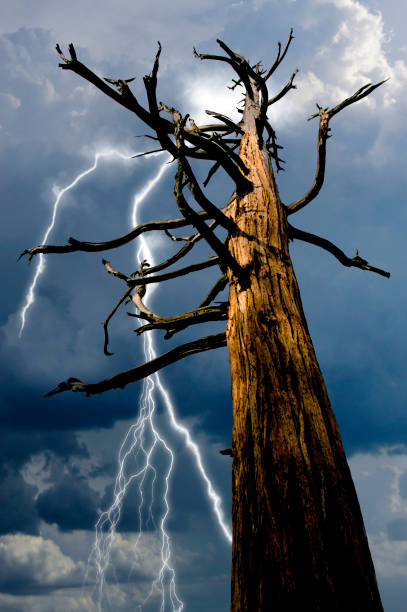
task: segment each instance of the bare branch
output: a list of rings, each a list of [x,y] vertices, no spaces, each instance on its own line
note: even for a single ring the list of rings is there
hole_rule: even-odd
[[[205,337],[179,346],[152,360],[134,368],[122,372],[112,377],[93,384],[88,384],[72,377],[62,382],[53,390],[45,394],[44,397],[48,397],[65,391],[84,392],[89,397],[90,395],[99,394],[111,389],[124,388],[127,384],[138,381],[179,360],[190,355],[209,350],[226,346],[226,337],[225,333],[222,333]]]
[[[172,241],[181,242],[191,242],[192,239],[198,235],[196,234],[195,234],[187,236],[175,236],[171,234],[168,230],[164,230],[164,232]]]
[[[101,91],[118,103],[137,115],[145,123],[155,130],[159,127],[168,133],[172,133],[173,127],[171,122],[159,117],[160,125],[158,126],[156,121],[146,109],[141,106],[130,90],[127,83],[131,80],[118,80],[108,79],[107,82],[114,84],[118,91],[110,87],[101,79],[82,63],[78,61],[73,44],[69,44],[69,50],[71,59],[65,58],[58,44],[56,47],[57,51],[64,63],[58,65],[63,69],[70,70],[94,85]]]
[[[88,252],[96,252],[113,249],[128,243],[136,238],[143,233],[151,231],[162,230],[179,228],[191,225],[190,219],[180,218],[158,221],[144,223],[134,228],[129,232],[118,238],[109,241],[93,243],[94,242],[84,242],[70,237],[66,245],[39,245],[23,251],[20,255],[19,259],[28,254],[30,262],[34,255],[42,253],[46,254],[51,253],[64,253],[81,251]],[[198,215],[203,219],[210,218],[206,212],[199,212]]]
[[[230,51],[228,47],[221,41],[217,38],[217,43],[231,56],[227,57],[217,55],[209,54],[202,54],[197,52],[195,48],[193,49],[195,57],[196,57],[202,60],[212,60],[224,62],[229,64],[235,71],[238,74],[239,78],[244,84],[247,90],[250,90],[250,84],[246,73],[241,69],[240,65],[242,58],[236,54]]]
[[[134,280],[130,278],[126,275],[114,269],[113,268],[108,260],[102,259],[102,262],[109,274],[110,274],[125,281],[127,284],[131,284],[128,282]]]
[[[110,356],[114,354],[108,350],[109,341],[108,326],[111,319],[114,315],[118,309],[121,304],[125,301],[130,294],[133,289],[132,286],[126,290],[117,303],[106,319],[103,323],[104,335],[104,353],[106,356]]]
[[[229,231],[232,232],[236,230],[236,225],[233,220],[228,217],[204,195],[194,174],[190,165],[186,159],[180,157],[180,162],[183,174],[185,177],[187,185],[196,202],[201,206],[203,210],[207,212],[210,217],[217,221],[217,223]],[[199,222],[207,227],[204,221],[200,218]]]
[[[266,121],[264,126],[268,134],[266,142],[266,148],[269,152],[272,158],[276,162],[276,166],[277,172],[285,170],[280,164],[285,163],[284,160],[279,157],[278,152],[279,149],[283,149],[283,147],[276,142],[277,138],[274,130],[268,121]]]
[[[370,94],[377,88],[389,80],[390,79],[385,79],[375,84],[368,83],[362,87],[350,97],[346,99],[328,112],[329,114],[329,118],[332,118],[335,114],[339,113],[342,109],[354,103],[359,101]]]
[[[161,149],[157,149],[149,151],[131,156],[133,158],[137,158],[145,156],[156,153],[165,151],[167,149],[159,148]]]
[[[367,261],[360,257],[357,250],[355,258],[348,258],[344,252],[331,242],[324,238],[304,231],[294,227],[290,224],[288,224],[290,238],[298,239],[320,247],[329,252],[338,259],[343,266],[350,267],[355,267],[376,273],[390,279],[390,273],[381,269],[369,265]]]
[[[173,118],[174,132],[178,146],[178,154],[173,157],[179,156],[179,150],[181,147],[184,158],[189,157],[197,157],[207,159],[212,159],[218,161],[225,171],[235,183],[237,189],[242,193],[246,193],[252,189],[252,183],[243,175],[248,173],[248,170],[240,158],[236,155],[227,147],[223,146],[213,138],[193,129],[186,129],[185,125],[189,115],[182,117],[181,113],[176,109],[160,102],[160,109],[165,111],[171,114]],[[197,147],[193,149],[184,146],[184,140]],[[202,153],[198,150],[202,148]]]
[[[228,283],[228,279],[226,274],[223,274],[218,280],[204,299],[199,305],[200,308],[209,305],[220,292],[226,287]]]
[[[150,323],[134,330],[138,336],[146,331],[157,329],[165,329],[168,333],[163,337],[166,339],[170,338],[175,333],[192,325],[200,324],[205,322],[227,320],[227,305],[223,304],[216,306],[199,307],[195,310],[170,317],[164,317],[150,311],[141,303],[142,309],[138,306],[141,314],[127,313],[130,316],[147,320]],[[140,305],[140,299],[136,301]]]
[[[280,92],[275,96],[269,100],[268,101],[268,106],[269,106],[275,103],[281,99],[288,91],[292,89],[296,89],[296,85],[292,84],[295,77],[298,72],[298,69],[296,69],[288,82]]]
[[[213,116],[218,119],[222,121],[228,128],[232,128],[234,132],[242,134],[244,132],[243,131],[239,125],[235,123],[228,117],[227,116],[217,112],[208,110],[205,110],[206,114]]]
[[[145,277],[135,279],[130,276],[127,276],[113,269],[109,262],[102,260],[102,261],[109,273],[125,281],[129,287],[133,288],[137,286],[161,282],[168,280],[210,267],[217,265],[220,265],[220,258],[217,256],[212,256],[207,260],[190,265],[174,271],[155,276],[143,276]]]
[[[266,82],[275,71],[284,59],[289,47],[291,43],[294,38],[293,33],[293,29],[291,28],[287,42],[282,54],[281,53],[281,42],[278,43],[278,50],[276,58],[273,64],[270,69],[264,77],[264,79]]]
[[[202,309],[204,307],[208,306],[214,299],[227,285],[228,281],[226,272],[215,284],[208,294],[200,304],[196,310]],[[164,337],[167,339],[173,336],[173,334],[183,329],[179,327],[177,328],[172,327],[167,329],[167,333]],[[221,307],[225,309],[225,313],[228,306],[228,302],[222,302]]]
[[[180,157],[178,161],[178,169],[174,189],[174,195],[181,213],[185,215],[191,222],[202,236],[217,254],[221,265],[230,267],[238,275],[241,271],[240,267],[234,258],[230,254],[227,248],[206,224],[188,204],[183,194],[183,179],[184,171],[182,158]]]
[[[368,95],[381,85],[387,81],[385,80],[373,85],[369,83],[361,88],[348,98],[343,101],[335,107],[331,109],[323,108],[318,105],[318,112],[310,117],[309,120],[319,116],[319,126],[317,152],[318,152],[316,173],[313,184],[306,194],[291,204],[287,208],[287,214],[290,215],[302,209],[317,196],[324,182],[326,161],[326,140],[330,137],[329,132],[330,132],[329,123],[330,119],[344,108],[359,101]]]

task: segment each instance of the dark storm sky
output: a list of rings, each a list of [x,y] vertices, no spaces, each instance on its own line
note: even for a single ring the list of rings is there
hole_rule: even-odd
[[[111,327],[112,358],[104,357],[101,323],[123,290],[119,281],[108,276],[100,262],[102,254],[74,254],[48,257],[22,337],[18,337],[20,311],[37,262],[15,261],[22,250],[40,242],[49,221],[56,192],[93,164],[95,152],[113,149],[128,155],[152,146],[138,136],[146,131],[139,121],[74,75],[58,69],[54,44],[74,42],[82,60],[103,76],[126,78],[137,75],[133,91],[143,99],[142,76],[150,72],[158,39],[163,46],[158,97],[202,122],[205,108],[233,114],[235,99],[226,86],[231,75],[224,67],[195,61],[191,49],[215,53],[217,36],[253,61],[273,62],[277,40],[285,41],[291,26],[296,38],[272,86],[277,92],[298,66],[297,88],[278,105],[270,118],[284,148],[287,170],[277,176],[281,197],[287,205],[308,189],[314,176],[317,123],[306,121],[316,104],[334,105],[368,81],[391,79],[365,102],[345,110],[333,120],[325,186],[318,199],[295,217],[292,224],[330,239],[352,257],[356,250],[372,264],[391,271],[390,280],[360,270],[343,268],[333,257],[309,245],[293,244],[291,250],[312,335],[355,477],[387,612],[404,611],[407,597],[407,428],[405,359],[406,317],[405,165],[407,66],[402,28],[403,10],[395,0],[386,3],[339,0],[208,2],[141,2],[70,3],[69,12],[46,0],[37,3],[15,0],[12,12],[0,7],[1,190],[3,202],[1,250],[4,274],[1,319],[2,362],[1,417],[0,604],[5,611],[97,610],[91,598],[91,584],[81,588],[98,510],[110,504],[118,449],[125,432],[137,415],[141,383],[93,399],[63,395],[44,400],[42,394],[70,375],[92,382],[142,362],[141,340],[133,334],[134,321],[121,309]],[[181,438],[169,429],[160,404],[160,423],[176,452],[169,521],[179,590],[187,610],[227,610],[231,551],[215,521],[192,458]],[[232,418],[226,349],[221,349],[179,362],[161,373],[182,422],[188,426],[201,447],[205,464],[228,512],[231,461],[217,452],[230,444]],[[63,243],[69,235],[83,240],[106,240],[129,230],[132,198],[157,172],[163,161],[158,157],[127,161],[112,157],[101,160],[97,169],[63,197],[50,243]],[[132,611],[148,584],[158,553],[154,531],[147,532],[141,551],[136,554],[135,495],[131,491],[125,502],[121,527],[112,555],[118,581],[109,587],[113,610]],[[184,311],[199,303],[218,276],[213,270],[163,285],[152,297],[151,308],[164,315]],[[178,216],[172,194],[174,169],[170,168],[142,205],[139,221]],[[132,244],[108,255],[114,267],[130,272],[137,268]],[[157,334],[159,352],[221,327],[209,324],[205,330],[191,329],[166,342]],[[149,235],[149,243],[157,262],[176,249],[165,236]],[[215,202],[222,206],[232,189],[226,179],[220,179],[210,191]],[[207,257],[210,249],[203,244],[187,261]],[[127,581],[133,563],[133,580]]]

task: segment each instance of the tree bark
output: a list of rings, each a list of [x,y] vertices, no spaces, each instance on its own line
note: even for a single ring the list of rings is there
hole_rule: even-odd
[[[278,194],[272,171],[259,148],[257,135],[245,131],[241,143],[240,155],[250,172],[248,176],[254,186],[251,192],[235,199],[230,214],[241,230],[229,237],[228,249],[245,271],[239,278],[229,269],[230,307],[226,333],[229,353],[234,417],[232,446],[233,460],[232,508],[233,533],[231,612],[286,612],[291,609],[313,612],[383,612],[359,505],[339,433],[308,330],[298,287],[289,254],[286,215]]]

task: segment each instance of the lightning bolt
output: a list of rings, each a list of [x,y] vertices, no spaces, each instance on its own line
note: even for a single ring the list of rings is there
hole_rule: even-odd
[[[106,151],[96,152],[93,165],[75,177],[75,178],[70,184],[59,190],[55,185],[52,190],[56,196],[53,206],[51,220],[46,230],[43,238],[41,244],[47,244],[48,238],[54,227],[56,220],[62,197],[66,193],[77,185],[82,179],[96,170],[100,159],[104,157],[108,157],[115,156],[125,160],[131,159],[131,156],[125,155],[116,150],[104,150]],[[21,338],[26,322],[26,316],[29,309],[35,301],[35,290],[39,279],[45,270],[46,265],[44,254],[39,254],[35,271],[31,284],[28,289],[26,296],[24,305],[20,312],[20,324],[19,337]]]
[[[182,436],[186,445],[195,459],[198,471],[202,478],[217,521],[227,541],[231,544],[232,538],[230,528],[225,522],[221,498],[216,492],[205,470],[198,445],[194,442],[188,429],[177,421],[174,407],[168,392],[162,383],[159,374],[155,374],[144,379],[142,393],[140,398],[138,419],[129,429],[121,445],[118,456],[118,469],[115,481],[112,504],[107,510],[101,513],[95,527],[95,539],[87,564],[93,563],[96,568],[96,584],[98,592],[98,610],[102,610],[102,606],[105,594],[106,573],[110,563],[110,558],[116,530],[121,516],[123,501],[129,487],[134,481],[138,481],[139,502],[138,511],[138,519],[139,527],[136,545],[141,537],[143,526],[143,511],[145,506],[146,488],[150,477],[150,500],[147,523],[151,522],[155,526],[153,512],[154,494],[158,477],[157,457],[161,463],[166,459],[161,499],[163,510],[159,523],[159,529],[161,541],[161,566],[148,594],[138,609],[141,610],[156,591],[161,594],[160,612],[181,612],[184,606],[176,592],[176,578],[175,571],[171,564],[171,542],[166,526],[170,510],[168,498],[170,481],[174,464],[174,454],[169,444],[159,432],[155,422],[156,410],[156,391],[158,390],[166,409],[172,429]],[[86,176],[96,170],[100,158],[114,156],[127,160],[132,157],[113,150],[96,152],[93,165],[79,175],[67,186],[56,192],[51,221],[45,232],[42,244],[46,244],[50,234],[55,224],[61,199],[65,193],[76,186]],[[132,204],[131,223],[133,227],[137,225],[137,214],[141,204],[160,180],[168,166],[166,161],[160,167],[157,173],[134,197]],[[20,313],[21,324],[19,334],[21,336],[26,323],[26,316],[30,307],[35,301],[35,290],[39,279],[45,268],[45,257],[40,253],[38,264],[23,307]],[[146,361],[157,357],[151,333],[145,333],[143,348]],[[140,246],[137,253],[137,260],[146,259],[154,266],[152,254],[144,237],[139,236]],[[156,287],[152,285],[150,295]]]

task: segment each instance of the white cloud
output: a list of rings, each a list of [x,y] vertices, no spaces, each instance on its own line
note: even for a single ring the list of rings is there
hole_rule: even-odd
[[[221,30],[219,14],[229,9],[229,1],[201,0],[192,3],[187,0],[180,0],[170,3],[159,0],[118,0],[114,2],[96,2],[92,1],[84,3],[79,0],[72,0],[69,11],[65,11],[62,16],[59,5],[49,0],[43,0],[33,9],[30,0],[16,0],[13,11],[8,11],[4,5],[0,5],[0,14],[1,32],[6,33],[15,31],[28,22],[32,28],[44,28],[51,31],[56,42],[66,45],[72,41],[79,46],[86,46],[93,60],[99,61],[103,59],[116,60],[130,57],[133,62],[150,62],[155,51],[156,40],[160,37],[162,42],[172,49],[171,61],[183,61],[186,49],[191,56],[192,45],[212,36]]]
[[[389,34],[380,12],[374,12],[356,0],[318,0],[322,4],[332,4],[337,8],[340,21],[339,25],[330,43],[319,50],[319,55],[328,60],[335,77],[336,82],[340,83],[346,93],[350,93],[349,88],[356,88],[370,80],[382,80],[390,77],[391,82],[389,87],[383,88],[381,94],[374,99],[381,99],[384,106],[390,106],[407,86],[407,65],[401,60],[396,60],[392,65],[387,56],[386,45],[389,41]],[[366,102],[372,104],[373,98],[369,98]]]
[[[407,455],[396,451],[401,450],[390,446],[374,453],[357,453],[349,461],[363,513],[373,559],[379,580],[390,578],[398,580],[407,578],[407,541],[390,539],[387,529],[389,523],[397,519],[407,519],[407,500],[400,493],[400,477],[407,472]]]
[[[9,583],[15,586],[18,582],[26,589],[31,585],[39,584],[49,587],[56,587],[66,585],[81,584],[84,573],[84,566],[82,562],[76,563],[69,557],[62,553],[61,549],[53,541],[45,539],[40,536],[34,536],[15,534],[0,537],[0,581],[2,590],[7,592]]]
[[[242,91],[239,87],[233,91],[227,88],[233,83],[231,79],[236,76],[232,70],[222,70],[216,62],[211,62],[211,71],[202,65],[198,66],[199,70],[192,76],[187,76],[184,81],[182,96],[184,99],[184,105],[197,124],[201,125],[207,123],[215,123],[218,121],[204,112],[207,110],[215,111],[226,115],[236,122],[240,121],[241,117],[236,109],[237,104],[242,98]]]

